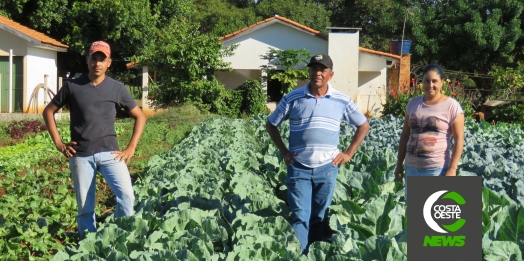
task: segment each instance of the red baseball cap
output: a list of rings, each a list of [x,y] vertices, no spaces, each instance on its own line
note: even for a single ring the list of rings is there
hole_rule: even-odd
[[[91,55],[96,52],[101,52],[107,56],[105,57],[110,57],[111,52],[109,44],[103,41],[96,41],[92,43],[89,50],[89,55]]]

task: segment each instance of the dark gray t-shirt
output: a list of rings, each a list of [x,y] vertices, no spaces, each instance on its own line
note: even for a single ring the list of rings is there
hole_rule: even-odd
[[[77,145],[72,147],[76,150],[78,156],[88,156],[99,152],[119,150],[114,126],[116,114],[116,106],[119,106],[129,111],[136,107],[136,103],[125,86],[121,83],[107,76],[105,77],[104,81],[95,87],[88,78],[88,74],[65,83],[51,102],[60,108],[65,105],[69,105],[70,113],[70,119],[71,141],[77,142]]]

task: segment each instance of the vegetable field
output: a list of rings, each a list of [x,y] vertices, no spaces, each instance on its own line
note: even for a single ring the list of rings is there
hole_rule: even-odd
[[[265,130],[265,116],[258,116],[248,120],[210,119],[193,128],[191,134],[165,154],[152,156],[144,175],[135,182],[136,203],[134,216],[116,219],[110,217],[99,223],[99,229],[77,244],[68,241],[65,228],[75,223],[76,205],[70,181],[58,183],[45,180],[55,180],[45,168],[37,168],[21,175],[19,167],[39,165],[38,156],[10,156],[11,147],[0,148],[0,187],[10,191],[0,198],[0,260],[32,259],[75,260],[334,260],[406,260],[406,223],[403,185],[394,182],[396,154],[402,121],[396,118],[370,119],[370,133],[350,163],[341,168],[329,217],[329,225],[333,231],[332,235],[326,235],[326,242],[317,242],[312,245],[308,257],[300,255],[300,245],[287,219],[289,211],[286,205],[285,165]],[[524,152],[524,132],[519,125],[491,125],[485,122],[478,123],[467,121],[465,148],[458,175],[480,175],[484,177],[483,198],[483,260],[521,260],[524,247]],[[41,153],[57,153],[47,137],[39,141],[20,146],[40,146]],[[341,137],[341,149],[348,148],[354,129],[344,125]],[[280,129],[284,138],[288,136],[289,127],[286,122]],[[62,175],[67,176],[67,170],[62,170]],[[42,198],[48,199],[43,205]]]

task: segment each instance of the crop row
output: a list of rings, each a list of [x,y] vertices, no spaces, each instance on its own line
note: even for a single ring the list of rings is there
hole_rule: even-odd
[[[151,158],[146,175],[135,184],[137,198],[136,215],[104,222],[96,233],[90,233],[87,238],[81,241],[78,248],[69,247],[55,255],[54,260],[160,260],[164,259],[211,260],[405,260],[407,252],[405,206],[403,199],[404,190],[401,184],[394,182],[394,172],[401,120],[392,118],[370,120],[372,130],[350,164],[345,165],[339,172],[333,203],[330,209],[329,224],[334,233],[324,242],[314,242],[307,257],[300,254],[299,244],[287,220],[289,213],[286,203],[285,167],[277,150],[265,132],[265,117],[256,117],[249,121],[221,119],[209,120],[194,128],[191,134],[169,152]],[[485,123],[467,122],[465,155],[459,171],[460,175],[480,175],[484,177],[483,200],[483,260],[521,259],[524,234],[524,211],[519,198],[519,190],[503,184],[499,191],[489,188],[490,179],[520,177],[512,168],[498,169],[498,177],[489,173],[491,161],[479,162],[473,167],[469,156],[473,151],[479,155],[491,153],[492,157],[504,157],[507,164],[520,164],[521,156],[513,148],[522,144],[522,130],[517,126],[492,127]],[[342,129],[341,148],[348,146],[354,130],[346,126]],[[497,140],[497,150],[484,141],[489,137]],[[280,130],[286,138],[289,126],[284,124]]]

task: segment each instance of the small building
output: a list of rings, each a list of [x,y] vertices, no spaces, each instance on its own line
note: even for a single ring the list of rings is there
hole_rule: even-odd
[[[261,67],[267,64],[267,60],[262,59],[263,55],[267,54],[270,48],[282,50],[291,49],[306,49],[310,54],[328,53],[334,62],[334,76],[330,83],[338,90],[353,98],[361,110],[369,115],[379,115],[385,100],[388,83],[388,68],[394,67],[389,78],[399,73],[401,56],[394,54],[367,49],[359,46],[359,40],[360,28],[350,28],[330,27],[328,35],[281,16],[275,16],[219,38],[225,46],[237,45],[233,56],[224,58],[224,61],[229,62],[233,70],[229,72],[216,72],[215,75],[219,81],[225,84],[226,89],[236,88],[247,80],[264,76]],[[263,83],[268,94],[274,93],[272,83]],[[401,68],[407,68],[407,80],[409,84],[409,65]],[[279,100],[268,100],[273,103]],[[399,81],[398,77],[394,80]]]
[[[46,84],[50,91],[56,94],[58,88],[57,77],[57,52],[67,52],[68,46],[42,33],[36,31],[20,24],[6,17],[0,15],[0,113],[22,112],[27,113],[41,113],[45,105],[45,101],[50,101],[50,97],[44,97],[44,84]]]

